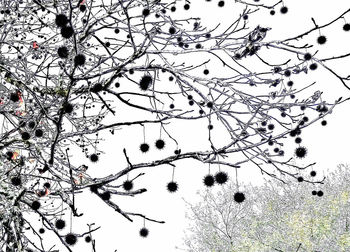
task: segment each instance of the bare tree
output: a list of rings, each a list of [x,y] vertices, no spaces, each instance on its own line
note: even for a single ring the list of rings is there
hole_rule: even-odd
[[[237,184],[231,183],[216,194],[208,189],[201,197],[201,201],[195,205],[188,203],[189,209],[188,217],[191,223],[184,241],[188,249],[185,251],[215,251],[220,252],[247,251],[348,251],[350,247],[349,218],[348,214],[350,206],[350,193],[349,189],[350,175],[348,165],[339,165],[337,170],[329,174],[323,185],[312,188],[308,183],[286,183],[266,181],[264,185],[260,186],[245,185],[240,188],[241,193],[247,196],[247,200],[243,202],[237,202],[237,196],[233,192],[237,190]]]
[[[96,249],[92,233],[99,228],[90,223],[83,233],[61,233],[69,220],[60,217],[69,212],[75,219],[82,215],[75,203],[75,196],[87,189],[130,222],[136,217],[159,223],[165,222],[137,212],[123,210],[110,196],[115,195],[130,197],[146,192],[146,188],[134,189],[134,181],[154,166],[169,165],[175,169],[176,160],[193,159],[206,164],[216,164],[236,170],[249,163],[254,164],[262,173],[282,181],[287,177],[300,179],[300,173],[312,165],[301,166],[292,157],[304,158],[308,150],[300,144],[293,153],[283,150],[283,142],[287,136],[295,137],[298,144],[303,129],[319,121],[326,125],[324,117],[347,98],[341,98],[325,102],[315,82],[293,83],[293,76],[306,75],[313,71],[329,71],[346,89],[349,76],[344,77],[328,66],[328,62],[346,58],[349,54],[318,58],[312,44],[299,45],[307,35],[333,25],[349,31],[349,24],[341,25],[343,18],[350,10],[345,11],[325,24],[318,24],[312,19],[315,27],[291,38],[269,41],[265,38],[271,29],[262,24],[251,27],[246,21],[261,11],[269,10],[272,16],[277,8],[281,14],[288,14],[288,8],[279,1],[269,5],[259,2],[234,1],[239,13],[228,26],[223,28],[216,24],[211,27],[203,27],[200,19],[189,16],[177,18],[174,13],[181,12],[190,13],[191,2],[120,0],[116,1],[30,0],[7,1],[1,0],[1,36],[0,40],[1,104],[0,108],[2,129],[0,138],[1,150],[1,205],[0,212],[2,220],[0,246],[4,251],[20,251],[26,250],[53,251],[43,246],[41,235],[46,230],[51,231],[69,252],[81,236]],[[139,127],[141,137],[150,125],[159,125],[162,135],[154,140],[154,148],[164,150],[168,142],[175,145],[174,154],[146,162],[135,160],[132,153],[121,143],[121,151],[127,164],[116,172],[99,178],[88,170],[89,162],[96,163],[104,154],[100,148],[103,133],[117,136],[132,126]],[[172,132],[171,126],[197,122],[207,127],[207,144],[200,149],[184,151],[184,139]],[[228,173],[219,170],[215,175],[209,173],[204,179],[205,185],[224,184],[228,179]],[[41,219],[45,228],[38,230],[32,226],[27,214],[33,214]],[[145,155],[153,145],[145,141],[133,143]],[[170,193],[178,190],[178,183],[173,178],[167,187]],[[275,64],[268,59],[273,54],[281,56],[282,62]],[[315,43],[324,44],[328,40],[321,34]],[[144,237],[148,236],[148,229],[144,226],[139,233]],[[126,108],[128,120],[118,116]],[[143,169],[139,174],[129,178],[130,172]],[[323,183],[322,177],[319,181],[304,180],[312,184]],[[224,1],[218,1],[218,8],[226,6]],[[34,234],[35,238],[28,238],[28,233]],[[203,60],[197,64],[198,57]]]

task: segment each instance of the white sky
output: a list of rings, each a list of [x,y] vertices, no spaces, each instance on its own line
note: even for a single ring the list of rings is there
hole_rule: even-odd
[[[196,200],[196,191],[205,189],[201,180],[208,170],[207,166],[193,160],[176,161],[175,181],[179,182],[179,191],[173,195],[166,191],[166,184],[171,180],[172,168],[168,166],[161,166],[141,171],[147,174],[135,181],[135,188],[147,187],[148,192],[133,198],[126,198],[113,196],[113,200],[124,210],[143,213],[152,218],[166,221],[166,225],[149,222],[145,223],[150,232],[149,236],[145,240],[139,236],[139,230],[143,225],[143,220],[138,217],[134,217],[134,223],[130,223],[123,217],[109,208],[96,196],[87,191],[83,196],[77,198],[78,212],[84,212],[84,218],[73,220],[73,231],[77,231],[86,226],[87,221],[103,227],[92,236],[96,239],[97,251],[109,252],[116,250],[122,252],[150,251],[155,252],[171,252],[176,251],[175,246],[182,247],[182,239],[186,225],[184,199],[191,202]],[[311,16],[321,25],[332,20],[350,7],[349,1],[342,0],[326,1],[314,0],[290,0],[284,2],[289,9],[289,14],[281,15],[277,7],[275,16],[270,16],[267,10],[258,15],[253,15],[248,25],[255,28],[255,24],[272,28],[265,40],[284,39],[303,32],[313,27]],[[332,114],[326,117],[328,123],[327,127],[322,127],[319,122],[304,130],[302,134],[303,144],[309,151],[308,157],[297,164],[304,164],[316,161],[315,170],[320,171],[335,168],[337,164],[348,162],[348,145],[350,138],[348,114],[350,110],[350,102],[337,106]],[[114,136],[109,135],[102,148],[106,153],[101,161],[94,167],[89,164],[89,171],[101,176],[125,167],[126,163],[122,153],[114,151],[126,147],[132,163],[157,158],[160,152],[153,148],[147,156],[140,154],[138,147],[143,140],[141,126],[131,126],[116,132]],[[236,18],[235,13],[234,1],[226,1],[225,8],[217,7],[217,0],[209,2],[202,0],[195,0],[191,6],[192,16],[202,16],[202,24],[214,27],[219,21],[224,26]],[[333,55],[338,55],[349,51],[350,34],[342,31],[344,20],[340,20],[321,32],[329,38],[327,44],[321,47],[316,45],[312,52],[319,48],[319,58]],[[328,73],[325,69],[320,68],[315,74],[303,75],[307,84],[317,80],[326,100],[333,101],[341,96],[346,97],[350,96],[350,92],[343,87],[341,83]],[[191,128],[185,123],[173,130],[175,135],[189,141],[183,149],[193,150],[199,143],[200,134],[204,134],[207,139],[206,124],[197,124],[191,123]],[[258,183],[262,180],[261,174],[252,164],[245,164],[243,169],[239,170],[239,181]],[[343,75],[349,75],[349,62],[344,60],[327,64]],[[151,145],[159,135],[159,126],[154,125],[146,127],[146,138]],[[80,239],[73,249],[75,251],[91,251],[84,240]],[[173,154],[175,147],[170,141],[162,155]],[[313,43],[318,36],[318,32],[314,32],[307,37],[308,43]],[[229,172],[230,177],[234,179],[234,171],[226,168],[222,169]],[[183,1],[176,5],[178,9],[182,9]],[[130,176],[138,175],[138,171],[133,171]],[[346,17],[350,23],[350,14]],[[208,68],[215,73],[215,68]]]

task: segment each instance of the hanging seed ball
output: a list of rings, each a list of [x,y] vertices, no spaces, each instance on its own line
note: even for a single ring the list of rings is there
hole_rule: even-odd
[[[41,129],[37,129],[35,132],[35,136],[38,137],[42,137],[43,135],[43,130]]]
[[[33,201],[31,205],[31,208],[34,210],[38,210],[39,209],[41,205],[39,201]]]
[[[175,34],[176,33],[176,29],[174,27],[170,27],[169,30],[170,35],[171,34]]]
[[[80,9],[81,12],[85,12],[86,10],[86,6],[84,5],[80,5],[79,9]]]
[[[29,140],[30,138],[30,134],[27,132],[23,132],[21,135],[22,140]]]
[[[144,75],[141,79],[139,83],[140,89],[144,91],[145,91],[149,88],[152,83],[152,77],[149,75]]]
[[[58,27],[62,27],[66,26],[69,20],[68,19],[66,15],[62,14],[60,14],[56,15],[56,17],[55,22]]]
[[[319,36],[317,39],[317,43],[321,45],[325,44],[327,40],[327,38],[323,35]]]
[[[164,148],[165,144],[164,140],[160,139],[158,139],[155,143],[156,148],[160,150]]]
[[[274,124],[269,124],[268,127],[269,130],[273,130],[275,128]]]
[[[226,183],[228,179],[228,176],[226,172],[220,171],[216,173],[215,178],[216,183],[221,184],[219,185]]]
[[[184,7],[185,10],[189,10],[190,9],[190,5],[189,4],[185,4]]]
[[[146,228],[144,227],[140,229],[139,233],[141,237],[147,237],[149,233],[149,230]]]
[[[19,97],[17,93],[11,93],[10,96],[10,100],[13,102],[18,102],[19,101]]]
[[[149,145],[146,143],[142,143],[140,146],[140,148],[141,152],[145,153],[149,151]]]
[[[312,193],[312,195],[317,195],[317,191],[313,190]]]
[[[95,163],[96,162],[100,159],[99,158],[97,154],[91,154],[90,157],[90,161]]]
[[[323,194],[323,190],[322,192],[321,190],[317,192],[317,195],[320,197],[322,197],[324,193]]]
[[[143,8],[142,15],[146,17],[147,16],[150,14],[150,10],[146,8],[144,10]]]
[[[60,230],[64,228],[66,224],[64,220],[60,219],[58,219],[57,221],[56,219],[55,226],[56,228]]]
[[[110,200],[111,196],[110,192],[108,191],[106,191],[102,193],[101,196],[102,200],[106,201]]]
[[[81,66],[85,64],[86,59],[85,55],[81,54],[77,54],[74,59],[74,62],[75,66]]]
[[[98,83],[94,85],[91,89],[91,91],[97,93],[103,90],[103,85],[100,83]]]
[[[316,70],[318,66],[317,65],[316,63],[313,63],[309,66],[310,70]]]
[[[307,60],[307,61],[312,59],[312,55],[309,53],[307,53],[304,55],[304,59]]]
[[[295,155],[299,158],[304,158],[307,154],[307,150],[306,148],[301,146],[301,147],[296,148],[295,153]]]
[[[65,113],[69,114],[73,112],[74,108],[74,107],[71,103],[65,102],[63,105],[63,109]]]
[[[133,182],[129,180],[127,180],[123,182],[123,186],[124,190],[128,191],[132,190],[133,186]]]
[[[73,28],[69,26],[66,26],[61,29],[61,33],[62,37],[67,39],[73,36],[74,32]]]
[[[30,121],[28,124],[29,129],[30,128],[34,128],[36,124],[34,121]]]
[[[298,182],[303,182],[304,181],[303,176],[302,178],[301,176],[297,178]]]
[[[234,199],[237,203],[241,203],[245,200],[245,196],[244,193],[240,192],[236,192],[234,195]]]
[[[91,237],[90,236],[86,236],[85,238],[85,242],[90,243],[91,241]]]
[[[310,176],[315,177],[316,175],[316,171],[311,171],[310,174]]]
[[[347,23],[343,26],[343,30],[346,31],[350,31],[350,24],[348,23]]]
[[[179,155],[181,153],[181,149],[177,149],[179,150],[175,150],[174,153],[175,155]]]
[[[68,48],[64,46],[60,47],[59,47],[57,51],[59,57],[62,58],[68,58],[69,55]]]
[[[21,184],[21,178],[16,176],[17,177],[12,177],[11,180],[12,185],[16,186],[20,186]]]
[[[68,233],[65,237],[65,240],[68,245],[75,245],[77,241],[77,237],[76,235],[72,233]]]
[[[203,180],[205,186],[210,187],[214,185],[215,179],[213,175],[209,174],[205,176]]]
[[[41,234],[45,233],[45,229],[44,228],[40,228],[39,231],[40,235]]]
[[[13,152],[11,151],[7,151],[6,154],[8,160],[11,160],[13,156]]]
[[[288,12],[288,8],[285,6],[283,6],[280,10],[280,11],[282,14],[286,14]]]
[[[221,7],[223,7],[225,4],[226,3],[222,0],[218,2],[218,6]]]
[[[176,182],[172,181],[168,183],[167,186],[167,190],[171,193],[176,192],[178,189],[178,184]]]

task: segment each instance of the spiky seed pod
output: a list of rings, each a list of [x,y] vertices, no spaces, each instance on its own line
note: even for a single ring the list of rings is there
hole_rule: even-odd
[[[85,64],[86,59],[85,55],[81,54],[77,54],[74,59],[74,62],[75,66],[81,66]]]
[[[109,191],[106,191],[102,193],[101,196],[102,200],[107,201],[109,201],[111,197],[111,195]]]
[[[321,45],[325,44],[327,40],[326,36],[322,35],[317,38],[317,43]]]
[[[164,148],[165,144],[164,140],[160,139],[158,139],[155,143],[156,148],[160,150]]]
[[[72,233],[68,233],[65,237],[65,240],[67,244],[73,246],[71,245],[75,245],[77,241],[77,237],[76,235]]]
[[[203,182],[205,186],[210,187],[214,185],[215,181],[215,179],[213,175],[209,174],[207,175],[203,178]]]
[[[97,154],[91,154],[89,158],[90,158],[90,161],[96,163],[99,159],[99,158]]]
[[[73,36],[74,32],[73,28],[69,26],[66,26],[61,29],[61,33],[62,37],[67,39]]]
[[[237,203],[241,203],[245,200],[245,196],[244,193],[240,192],[236,192],[234,195],[234,199]]]
[[[127,180],[123,182],[123,186],[124,190],[128,191],[132,190],[133,186],[133,182],[129,180]]]
[[[69,21],[66,15],[62,14],[60,14],[56,15],[56,17],[55,22],[58,27],[63,27],[67,25]]]
[[[146,228],[145,227],[141,228],[139,232],[140,236],[145,238],[146,237],[148,236],[149,232],[150,231]]]
[[[288,11],[288,7],[284,6],[282,7],[281,7],[280,11],[282,14],[286,14]]]
[[[17,176],[16,177],[12,177],[11,180],[12,185],[16,186],[20,186],[21,184],[21,178]]]
[[[41,205],[39,201],[33,201],[31,205],[31,208],[34,210],[38,210],[39,209]]]
[[[58,219],[57,221],[56,219],[55,226],[56,228],[60,230],[64,228],[66,225],[65,221],[62,219]]]
[[[167,190],[171,193],[176,192],[178,189],[178,184],[176,182],[172,181],[168,183],[167,186]]]
[[[69,55],[68,48],[64,46],[60,47],[59,47],[57,51],[59,57],[62,58],[68,58]]]
[[[304,158],[307,154],[307,149],[304,147],[302,146],[295,149],[295,155],[299,158]]]
[[[149,88],[152,83],[152,77],[149,75],[144,75],[141,79],[139,83],[140,89],[141,87],[141,90],[145,91]]]
[[[149,151],[149,145],[146,143],[142,143],[140,146],[140,148],[141,152],[145,153]]]
[[[220,184],[221,185],[227,182],[228,178],[228,174],[225,172],[221,171],[217,173],[216,172],[215,179],[216,183]]]

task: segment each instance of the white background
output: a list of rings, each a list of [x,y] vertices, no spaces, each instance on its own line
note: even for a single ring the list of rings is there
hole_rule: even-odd
[[[187,223],[185,216],[186,207],[183,198],[188,201],[193,202],[197,199],[196,191],[205,189],[202,183],[202,178],[208,171],[208,167],[197,161],[187,160],[176,162],[175,181],[179,182],[179,191],[173,195],[166,191],[166,185],[171,179],[172,168],[168,166],[162,166],[143,170],[147,174],[135,181],[135,188],[147,187],[148,192],[133,198],[126,198],[113,196],[113,200],[125,211],[139,212],[147,215],[148,217],[166,221],[166,225],[149,222],[145,223],[150,232],[149,237],[144,239],[139,236],[139,230],[143,225],[143,219],[135,217],[133,224],[105,205],[98,197],[93,195],[88,191],[77,198],[78,212],[84,212],[84,218],[73,220],[73,231],[77,232],[86,226],[87,222],[94,222],[103,228],[93,234],[93,238],[97,241],[96,248],[98,252],[107,252],[116,250],[120,252],[134,252],[141,251],[150,252],[177,251],[176,246],[182,248],[182,239]],[[317,0],[291,0],[283,2],[289,9],[288,15],[279,14],[280,4],[276,9],[276,15],[271,17],[268,10],[262,10],[260,14],[253,15],[249,19],[248,26],[253,28],[257,23],[264,27],[272,27],[264,41],[282,39],[297,35],[314,27],[311,17],[320,25],[327,23],[349,8],[350,4],[345,1],[337,0],[333,1]],[[308,155],[306,159],[300,160],[298,164],[307,164],[314,161],[318,163],[314,167],[320,176],[335,168],[337,164],[348,162],[348,144],[350,139],[349,120],[350,102],[338,106],[327,118],[328,125],[322,128],[320,121],[303,131],[303,145],[308,148]],[[159,151],[155,150],[152,142],[159,137],[159,126],[155,125],[146,127],[146,139],[151,145],[152,149],[146,156],[140,153],[138,146],[143,140],[141,126],[126,127],[119,131],[113,136],[108,134],[102,148],[106,153],[101,161],[94,166],[89,164],[90,173],[102,176],[124,168],[126,164],[125,159],[120,151],[125,146],[132,162],[159,158]],[[217,7],[217,0],[209,2],[202,0],[195,0],[191,5],[191,10],[188,15],[201,17],[203,26],[213,27],[220,22],[224,28],[237,18],[237,13],[234,1],[226,1],[224,9]],[[311,52],[319,50],[318,57],[322,58],[334,55],[339,55],[350,51],[350,32],[346,33],[342,31],[342,26],[346,22],[342,19],[320,32],[328,37],[326,45],[321,46],[315,45]],[[331,102],[341,96],[350,97],[350,91],[344,88],[341,83],[324,69],[320,67],[314,74],[304,75],[306,84],[317,80],[320,88],[324,93],[324,98]],[[175,129],[176,136],[189,140],[186,146],[181,146],[183,150],[194,150],[198,143],[190,140],[203,133],[207,139],[206,124],[192,123],[190,127],[185,123]],[[257,168],[250,164],[246,164],[239,171],[239,181],[261,183],[262,177]],[[350,74],[348,60],[340,60],[336,62],[325,63],[344,76]],[[84,240],[80,239],[73,249],[75,251],[91,251]],[[315,43],[319,33],[315,31],[305,38],[306,43]],[[176,146],[169,142],[164,151],[164,156],[172,154]],[[182,7],[185,1],[181,1],[176,5],[179,12],[183,13]],[[233,180],[235,171],[224,168]],[[219,65],[217,75],[222,70]],[[215,69],[211,67],[211,72],[215,73]],[[350,21],[350,14],[345,17]],[[137,175],[136,170],[131,176]]]

